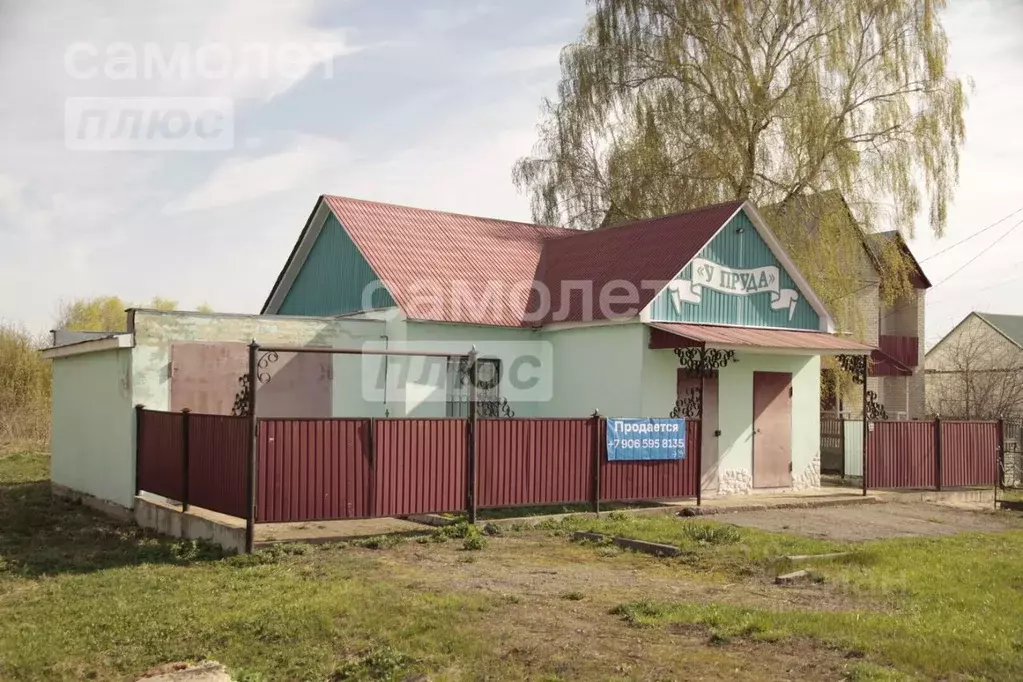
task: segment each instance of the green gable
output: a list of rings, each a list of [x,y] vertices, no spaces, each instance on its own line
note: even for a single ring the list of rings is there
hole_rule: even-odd
[[[325,222],[313,246],[277,312],[282,315],[330,316],[356,312],[366,309],[362,300],[365,289],[380,280],[334,215],[332,213]],[[375,287],[368,308],[384,308],[397,306],[385,288]]]
[[[820,327],[819,316],[762,238],[744,211],[736,215],[650,305],[650,321],[735,325],[740,326],[786,328],[818,331]]]

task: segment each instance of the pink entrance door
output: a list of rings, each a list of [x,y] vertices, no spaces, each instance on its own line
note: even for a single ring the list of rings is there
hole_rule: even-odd
[[[718,379],[716,375],[703,380],[702,404],[700,405],[701,433],[701,481],[702,491],[715,492],[719,486],[718,475],[719,456],[718,451]],[[701,379],[688,377],[685,371],[679,368],[677,378],[677,400],[693,399],[693,390],[699,390],[701,386]]]
[[[791,382],[791,373],[754,372],[753,379],[753,483],[755,488],[782,488],[791,486],[792,437]]]

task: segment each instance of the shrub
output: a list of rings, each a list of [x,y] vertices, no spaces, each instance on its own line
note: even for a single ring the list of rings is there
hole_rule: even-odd
[[[741,534],[738,528],[732,525],[694,522],[684,522],[683,527],[683,532],[687,538],[695,542],[707,544],[729,544],[737,542],[741,539]]]
[[[389,647],[383,647],[368,651],[351,658],[338,668],[330,678],[331,682],[341,682],[371,680],[401,680],[407,677],[408,670],[416,661],[402,652]]]
[[[478,551],[484,549],[486,546],[486,539],[481,535],[475,535],[477,536],[468,537],[463,540],[462,548],[467,551]]]
[[[444,526],[435,531],[433,535],[436,541],[441,542],[451,539],[461,539],[469,537],[474,532],[479,533],[478,529],[473,525],[464,520],[461,520],[456,523]]]
[[[383,535],[360,539],[351,540],[350,545],[354,547],[359,547],[372,550],[377,550],[393,548],[402,542],[402,538],[397,535],[392,534],[388,535]]]
[[[476,551],[484,549],[487,542],[485,537],[483,536],[478,527],[471,525],[463,541],[462,548],[467,551]]]
[[[39,349],[46,346],[44,339],[34,336],[22,327],[0,321],[0,450],[29,449],[45,449],[49,441],[51,378],[50,361],[41,358]]]

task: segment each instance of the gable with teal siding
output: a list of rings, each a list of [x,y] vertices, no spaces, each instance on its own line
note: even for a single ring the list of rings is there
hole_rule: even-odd
[[[353,313],[368,309],[395,307],[396,303],[386,289],[379,285],[379,278],[335,216],[331,214],[327,218],[308,255],[277,312],[281,315],[327,316]],[[363,292],[373,286],[368,306],[363,306]]]
[[[675,322],[797,329],[817,331],[821,328],[819,316],[789,274],[775,256],[743,210],[735,216],[652,302],[649,309],[651,321]]]

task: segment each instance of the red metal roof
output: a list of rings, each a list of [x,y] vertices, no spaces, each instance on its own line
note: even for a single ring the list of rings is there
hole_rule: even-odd
[[[543,321],[584,321],[635,315],[646,306],[711,239],[744,202],[733,201],[615,227],[607,227],[574,235],[566,239],[547,240],[537,278],[547,286],[551,293],[550,311]],[[603,286],[614,282],[628,282],[639,290],[638,311],[635,305],[625,304],[605,315],[600,309],[599,296]],[[593,281],[593,305],[587,306],[579,295],[570,296],[567,316],[557,313],[562,310],[563,282]],[[536,309],[533,300],[530,309]]]
[[[856,341],[826,333],[796,330],[784,330],[744,327],[671,323],[648,323],[651,328],[683,339],[689,343],[684,345],[740,347],[821,351],[843,351],[848,353],[863,354],[870,353],[874,348]],[[652,334],[652,347],[655,340]]]
[[[550,308],[542,322],[587,320],[636,315],[701,249],[744,202],[735,201],[617,227],[583,231],[447,213],[327,195],[325,201],[404,312],[412,319],[504,326],[521,326],[527,310],[536,310],[536,298],[530,298],[534,280],[544,283],[551,291]],[[616,281],[631,282],[639,291],[638,303],[619,306],[604,314],[598,303],[603,286]],[[574,296],[565,314],[554,316],[562,307],[563,282],[592,282],[593,305],[585,305],[581,296]]]
[[[410,318],[470,324],[520,326],[545,238],[578,234],[575,230],[469,216],[326,195],[326,202],[401,308]],[[493,301],[491,293],[496,297],[496,304],[476,306],[475,302]]]

